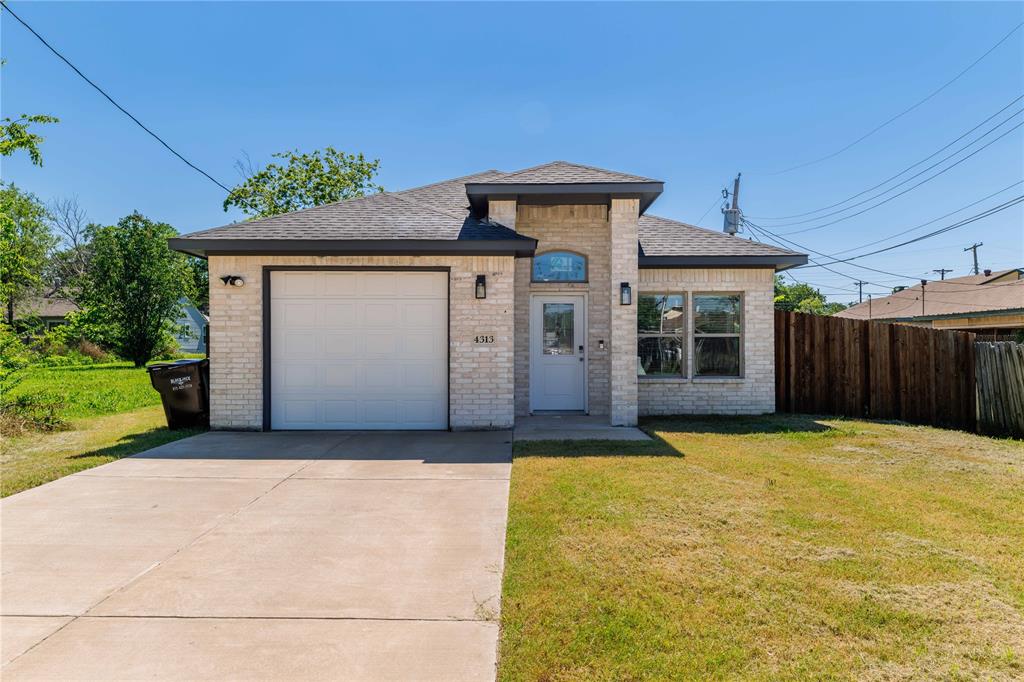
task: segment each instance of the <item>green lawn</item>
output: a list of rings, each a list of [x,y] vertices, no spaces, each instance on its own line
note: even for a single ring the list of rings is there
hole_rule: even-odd
[[[922,427],[859,421],[781,417],[651,421],[644,427],[661,438],[653,444],[517,443],[512,476],[502,612],[499,676],[501,680],[778,679],[1024,679],[1024,443]]]
[[[64,402],[65,408],[62,413],[65,418],[72,419],[119,413],[160,404],[160,395],[152,388],[146,369],[134,367],[128,362],[48,368],[36,366],[29,369],[26,378],[14,390],[14,395],[41,393],[53,396]]]
[[[7,496],[61,477],[191,435],[197,431],[168,431],[159,395],[151,386],[146,370],[134,368],[129,362],[51,368],[33,367],[24,381],[16,387],[14,394],[44,393],[63,401],[61,416],[69,421],[66,429],[50,433],[32,433],[15,437],[0,437],[0,495]]]

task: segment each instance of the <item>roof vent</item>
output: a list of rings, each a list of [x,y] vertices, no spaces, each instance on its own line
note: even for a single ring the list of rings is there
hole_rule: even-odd
[[[991,269],[985,269],[983,272],[984,276],[988,277],[992,275],[992,273]]]

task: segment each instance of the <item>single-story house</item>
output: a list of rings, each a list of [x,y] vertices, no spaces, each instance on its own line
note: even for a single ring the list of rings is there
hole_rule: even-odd
[[[838,313],[836,316],[931,327],[936,329],[970,331],[987,340],[1013,340],[1024,331],[1024,270],[1015,268],[995,272],[986,270],[980,274],[928,282],[922,288],[921,284],[895,291],[892,295],[858,304]]]
[[[69,299],[51,294],[43,296],[33,297],[17,303],[15,310],[15,321],[39,320],[44,331],[67,323],[66,317],[69,313],[80,311],[79,305]],[[196,354],[206,352],[204,330],[209,321],[207,317],[186,298],[182,297],[179,301],[181,312],[174,322],[177,328],[175,338],[182,352]]]
[[[45,331],[66,323],[66,315],[79,309],[77,305],[69,299],[51,294],[46,295],[34,296],[16,303],[14,313],[14,321],[38,320],[43,330]]]
[[[211,424],[224,429],[485,429],[512,427],[517,417],[544,412],[584,413],[604,417],[611,425],[633,425],[641,415],[692,413],[753,414],[774,411],[773,282],[776,271],[807,262],[805,255],[652,215],[648,210],[664,189],[662,181],[562,161],[513,172],[487,171],[408,190],[383,193],[193,233],[170,240],[171,248],[208,259],[210,276]]]

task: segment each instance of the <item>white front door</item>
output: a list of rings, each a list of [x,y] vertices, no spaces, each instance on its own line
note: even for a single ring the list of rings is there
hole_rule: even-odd
[[[530,411],[558,410],[571,411],[582,411],[586,409],[585,307],[583,296],[545,296],[531,297],[530,328],[531,332],[530,349]]]
[[[271,428],[281,429],[446,429],[448,424],[448,276],[446,272],[418,271],[282,271],[270,272]]]

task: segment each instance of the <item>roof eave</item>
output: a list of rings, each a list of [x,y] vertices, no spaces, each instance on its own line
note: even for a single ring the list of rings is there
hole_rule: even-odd
[[[803,254],[780,255],[725,255],[717,256],[701,255],[679,256],[639,256],[639,267],[644,269],[657,268],[730,267],[735,268],[761,268],[772,267],[777,271],[781,271],[807,263],[807,256]]]
[[[502,240],[343,240],[288,239],[209,239],[184,237],[168,239],[170,249],[203,258],[213,255],[270,255],[275,254],[298,255],[419,255],[530,256],[536,251],[537,240],[529,238]]]
[[[486,215],[487,196],[537,196],[595,194],[606,194],[610,196],[637,196],[640,200],[639,214],[643,214],[664,190],[664,183],[659,181],[644,182],[557,183],[466,183],[466,192],[472,208],[477,215]]]

